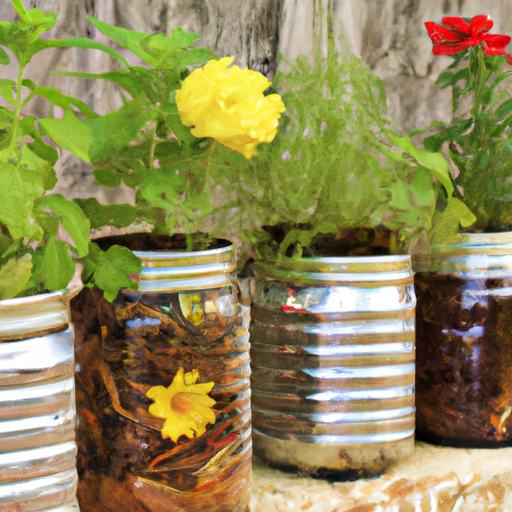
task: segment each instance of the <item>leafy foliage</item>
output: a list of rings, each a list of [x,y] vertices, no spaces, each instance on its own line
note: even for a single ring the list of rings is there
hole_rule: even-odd
[[[446,150],[456,171],[454,179],[457,197],[476,215],[472,222],[467,222],[461,226],[472,230],[493,232],[510,230],[512,225],[512,96],[505,86],[512,73],[512,71],[502,71],[503,64],[508,60],[505,56],[486,56],[480,44],[454,55],[454,61],[447,71],[441,74],[436,83],[440,89],[452,87],[452,109],[453,117],[449,125],[442,124],[442,129],[424,140],[425,148],[432,151]],[[471,103],[471,107],[467,112],[464,108],[466,103]]]
[[[18,64],[17,80],[0,79],[0,95],[4,101],[0,108],[0,230],[0,299],[62,289],[66,287],[75,273],[77,262],[87,266],[90,278],[94,280],[97,269],[94,261],[102,261],[97,255],[89,261],[90,251],[90,223],[79,206],[58,194],[47,194],[58,182],[54,167],[58,159],[58,152],[50,143],[41,127],[42,121],[24,113],[27,106],[34,97],[39,96],[46,99],[50,104],[61,107],[69,117],[75,110],[95,120],[97,116],[80,100],[66,96],[53,88],[39,87],[23,76],[26,66],[37,53],[47,48],[72,46],[100,48],[111,54],[118,55],[104,45],[79,38],[64,40],[40,40],[38,36],[54,27],[57,15],[34,9],[27,11],[20,0],[11,0],[21,20],[16,23],[0,22],[0,64],[10,64],[10,56],[2,47],[11,51]],[[122,285],[126,285],[126,272],[135,273],[134,255],[123,254],[114,262],[119,275],[107,285],[111,295]]]
[[[453,189],[446,160],[441,155],[414,148],[408,135],[399,136],[393,128],[386,114],[386,99],[382,83],[355,56],[336,54],[332,43],[326,59],[316,54],[311,63],[300,57],[290,73],[277,73],[275,84],[282,94],[287,110],[283,115],[280,131],[272,144],[262,148],[258,159],[247,161],[240,170],[244,220],[242,225],[251,227],[247,234],[253,241],[260,257],[273,259],[285,254],[300,257],[305,249],[325,234],[331,234],[331,239],[340,238],[345,230],[356,228],[384,228],[397,235],[394,251],[405,252],[412,240],[430,228],[440,182],[449,197]]]
[[[47,119],[42,121],[42,126],[59,144],[93,165],[97,184],[114,188],[123,183],[136,190],[136,206],[124,205],[102,205],[96,201],[81,203],[95,227],[108,224],[118,227],[126,226],[126,219],[151,222],[155,234],[170,233],[179,228],[188,233],[196,231],[205,218],[213,213],[222,217],[233,205],[228,192],[212,206],[212,187],[232,188],[232,181],[226,174],[223,159],[214,157],[221,150],[210,139],[198,139],[181,123],[174,96],[175,91],[181,87],[182,80],[189,74],[189,68],[216,57],[207,49],[191,46],[199,38],[176,27],[170,36],[162,34],[150,35],[105,24],[89,16],[89,21],[116,44],[142,61],[142,65],[128,64],[124,58],[119,59],[122,69],[102,74],[66,73],[77,77],[109,80],[121,88],[125,102],[120,109],[100,117],[92,116],[82,119],[70,112],[61,119]]]

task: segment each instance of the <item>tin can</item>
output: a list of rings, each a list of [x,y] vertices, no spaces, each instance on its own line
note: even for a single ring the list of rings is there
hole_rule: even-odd
[[[251,324],[253,411],[253,436],[256,455],[272,466],[342,479],[381,473],[392,461],[412,453],[414,444],[415,302],[410,256],[366,256],[356,257],[287,259],[274,264],[256,263]]]
[[[512,233],[462,234],[462,239],[456,243],[434,247],[430,254],[417,255],[414,259],[416,292],[418,297],[417,324],[418,369],[417,374],[417,415],[418,437],[431,442],[454,446],[477,447],[496,447],[512,444]]]
[[[142,244],[120,241],[127,246],[147,249],[135,251],[143,266],[137,291],[123,290],[112,304],[88,291],[74,305],[79,343],[77,357],[80,367],[77,378],[79,416],[79,499],[83,511],[119,512],[172,510],[202,512],[246,512],[250,503],[251,455],[248,310],[237,302],[235,254],[233,246],[228,241],[216,241],[206,250],[187,252],[179,239],[148,237]]]
[[[75,428],[76,413],[75,406],[73,328],[70,323],[69,301],[74,294],[66,290],[57,292],[0,301],[0,510],[10,511],[79,512],[76,496],[77,486]]]

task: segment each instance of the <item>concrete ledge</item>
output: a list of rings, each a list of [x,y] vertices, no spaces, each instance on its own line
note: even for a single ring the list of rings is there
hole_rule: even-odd
[[[287,512],[291,511],[324,512],[489,512],[512,511],[512,448],[490,449],[479,449],[445,448],[418,442],[414,454],[398,462],[379,478],[346,482],[331,482],[285,473],[271,469],[256,461],[253,468],[253,495],[252,512]]]

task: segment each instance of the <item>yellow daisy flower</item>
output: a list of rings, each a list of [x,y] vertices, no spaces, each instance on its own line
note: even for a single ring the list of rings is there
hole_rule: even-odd
[[[286,110],[280,96],[276,93],[264,97],[264,92],[271,84],[265,76],[260,73],[247,69],[241,69],[236,65],[229,67],[234,59],[230,57],[224,57],[217,61],[212,59],[203,67],[195,70],[185,79],[180,90],[176,90],[176,100],[181,120],[185,126],[191,126],[193,135],[197,137],[211,137],[227,147],[242,154],[248,159],[256,153],[255,147],[262,142],[271,142],[276,136],[280,114]]]
[[[149,414],[166,420],[161,432],[163,438],[170,438],[173,442],[177,442],[178,438],[184,435],[191,438],[200,436],[206,432],[206,425],[215,423],[215,413],[211,408],[216,402],[207,395],[214,386],[214,382],[195,384],[199,377],[199,372],[195,370],[185,373],[183,368],[180,368],[169,387],[157,386],[150,388],[146,394],[150,398],[156,402],[149,406]]]

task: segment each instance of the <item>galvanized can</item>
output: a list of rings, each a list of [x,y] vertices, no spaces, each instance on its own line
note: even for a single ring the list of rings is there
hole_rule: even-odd
[[[0,511],[79,512],[76,494],[78,478],[76,468],[74,359],[73,328],[70,324],[69,301],[74,294],[65,291],[18,298],[0,301]]]
[[[249,357],[248,310],[237,302],[235,252],[230,242],[218,241],[207,250],[187,252],[178,243],[174,250],[152,249],[150,237],[144,244],[149,250],[135,250],[143,265],[137,292],[124,290],[112,304],[97,296],[74,304],[78,332],[84,324],[89,326],[79,336],[77,359],[80,364],[77,380],[80,427],[78,433],[79,446],[84,456],[79,457],[79,499],[83,512],[129,512],[169,510],[203,512],[244,512],[248,510],[251,492],[250,370]],[[97,323],[77,319],[89,309],[97,318]]]
[[[465,233],[457,243],[433,247],[430,254],[416,255],[414,259],[416,293],[418,298],[417,317],[417,421],[419,438],[440,444],[468,447],[498,447],[512,444],[512,233]]]
[[[368,256],[358,257],[286,259],[275,264],[258,263],[254,267],[256,281],[252,293],[251,332],[253,432],[255,454],[272,466],[342,479],[380,473],[393,461],[411,453],[414,445],[415,301],[410,256]]]

